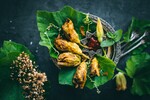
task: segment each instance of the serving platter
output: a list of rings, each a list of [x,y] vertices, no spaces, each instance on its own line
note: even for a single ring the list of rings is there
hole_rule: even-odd
[[[59,69],[60,67],[58,78],[59,84],[63,85],[67,85],[74,86],[77,88],[75,85],[74,80],[76,77],[77,72],[80,65],[84,63],[84,66],[88,66],[86,67],[80,67],[82,68],[86,68],[82,71],[86,73],[88,73],[83,76],[86,76],[83,82],[87,88],[91,89],[99,87],[99,86],[104,84],[113,78],[115,67],[116,69],[116,64],[118,63],[121,53],[121,47],[119,43],[116,43],[120,40],[113,41],[115,40],[112,40],[111,45],[109,43],[105,43],[105,41],[109,40],[109,38],[111,38],[106,35],[110,34],[113,36],[118,38],[118,34],[109,23],[102,19],[94,15],[78,11],[69,6],[65,6],[64,8],[60,10],[55,12],[39,11],[37,13],[37,18],[38,28],[40,32],[41,42],[40,40],[40,45],[45,46],[49,49],[49,53],[52,60]],[[93,59],[97,59],[96,64],[95,62],[96,66],[97,73],[101,73],[99,75],[92,77],[89,72],[90,70],[90,66],[92,63]],[[68,54],[68,52],[71,52],[72,54]],[[79,88],[83,89],[83,86]],[[83,30],[80,28],[84,27]],[[120,30],[119,32],[119,37],[120,35]],[[84,36],[83,34],[82,32],[84,32]],[[67,30],[68,32],[65,31]]]

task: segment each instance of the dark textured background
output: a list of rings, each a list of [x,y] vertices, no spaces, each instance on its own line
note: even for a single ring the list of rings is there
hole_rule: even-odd
[[[21,43],[28,47],[31,51],[36,57],[36,60],[41,70],[46,72],[50,81],[51,81],[51,88],[49,91],[49,100],[102,100],[114,99],[117,100],[145,100],[150,99],[150,97],[148,96],[141,96],[143,97],[131,95],[129,89],[123,92],[117,92],[115,89],[115,82],[111,81],[104,85],[105,86],[100,87],[101,93],[102,94],[97,94],[95,89],[91,90],[85,89],[84,90],[74,89],[73,87],[67,86],[62,86],[58,84],[58,79],[57,81],[58,74],[58,70],[52,62],[49,57],[47,48],[39,46],[38,42],[40,41],[39,33],[37,29],[36,20],[36,11],[39,10],[55,11],[60,9],[65,5],[69,5],[78,10],[96,15],[104,19],[108,22],[116,29],[120,29],[126,30],[131,20],[132,16],[134,16],[141,19],[146,19],[150,20],[150,0],[1,0],[0,3],[0,46],[1,46],[4,40],[11,40],[16,42]],[[123,60],[120,65],[125,66]],[[128,83],[128,89],[130,86],[131,82]]]

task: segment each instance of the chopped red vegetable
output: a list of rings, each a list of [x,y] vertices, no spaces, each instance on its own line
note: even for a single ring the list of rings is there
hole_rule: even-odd
[[[95,38],[97,37],[92,37],[89,39],[88,46],[89,47],[94,50],[95,50],[99,49],[100,45],[99,41]]]

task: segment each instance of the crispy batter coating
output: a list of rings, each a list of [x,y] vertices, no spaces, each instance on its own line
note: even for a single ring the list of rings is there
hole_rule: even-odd
[[[85,58],[89,59],[89,57],[87,55],[83,54],[81,49],[80,48],[76,43],[70,42],[67,41],[63,39],[59,36],[55,39],[55,43],[54,44],[58,50],[63,51],[69,52],[67,51],[81,55]]]
[[[63,31],[64,29],[64,33],[66,37],[66,38],[72,42],[76,43],[85,48],[89,48],[88,47],[82,44],[81,43],[78,35],[74,28],[73,22],[68,18],[64,24],[62,26]]]
[[[63,31],[64,29],[65,35],[69,41],[70,40],[72,42],[74,42],[80,44],[79,36],[78,35],[74,28],[73,22],[69,19],[67,19],[65,23],[64,22],[64,26],[63,24],[62,27]]]
[[[58,61],[57,64],[61,67],[65,67],[63,66],[68,67],[73,67],[78,66],[81,62],[81,57],[79,55],[71,53],[72,52],[67,52],[60,54],[57,60]]]
[[[73,81],[74,86],[75,84],[75,88],[81,87],[79,88],[82,89],[83,89],[86,82],[87,77],[86,79],[87,71],[87,66],[85,62],[82,62],[77,68],[76,73],[74,74]]]
[[[100,68],[98,66],[98,61],[95,56],[92,60],[90,68],[90,75],[93,76],[100,76]]]
[[[62,39],[60,35],[58,35],[58,36],[55,40],[54,44],[58,50],[63,51],[69,51],[68,48],[69,44],[68,41],[67,41],[63,39]]]

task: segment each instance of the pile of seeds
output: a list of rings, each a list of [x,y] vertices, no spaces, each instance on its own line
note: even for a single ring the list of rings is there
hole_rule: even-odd
[[[45,91],[43,87],[44,83],[45,82],[47,81],[47,77],[45,73],[40,73],[42,72],[37,71],[36,67],[35,62],[32,62],[32,59],[31,61],[29,55],[23,52],[17,57],[17,59],[13,61],[13,65],[10,67],[11,71],[11,75],[10,75],[12,80],[17,80],[21,85],[24,91],[23,92],[23,93],[25,97],[25,99],[30,100],[44,100],[44,95]]]

